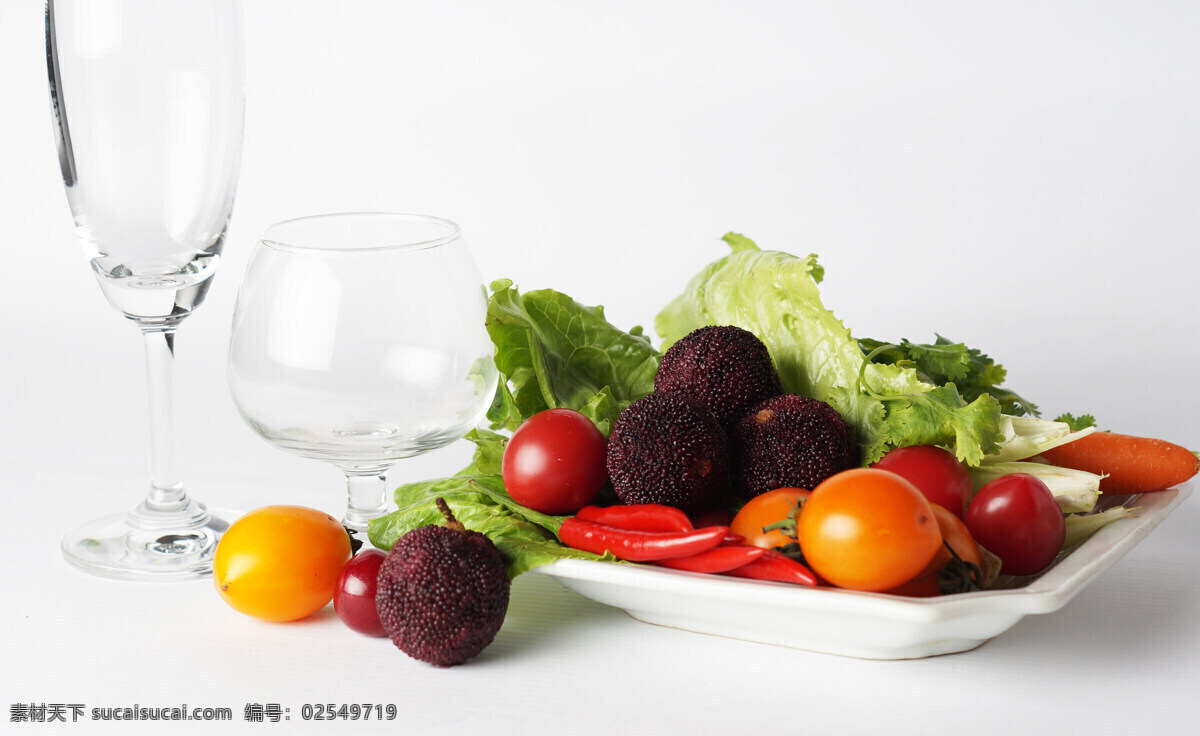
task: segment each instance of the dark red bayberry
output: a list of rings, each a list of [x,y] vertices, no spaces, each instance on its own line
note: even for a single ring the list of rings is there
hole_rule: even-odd
[[[386,557],[385,553],[377,549],[365,549],[352,558],[343,566],[337,581],[333,602],[336,614],[350,629],[369,636],[382,637],[387,635],[379,617],[376,602],[378,571]]]
[[[427,525],[407,532],[396,542],[380,570],[376,598],[380,618],[392,642],[410,657],[442,667],[466,663],[489,645],[503,624],[509,600],[510,584],[503,557],[493,542],[481,533],[467,529],[456,520],[443,498],[438,498],[435,503],[446,520],[445,526]]]

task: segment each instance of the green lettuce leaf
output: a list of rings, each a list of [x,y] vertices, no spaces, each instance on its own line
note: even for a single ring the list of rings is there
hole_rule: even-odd
[[[916,444],[936,444],[954,448],[959,459],[973,466],[998,447],[1001,410],[996,398],[984,393],[967,402],[952,383],[939,384],[926,380],[913,365],[866,362],[862,349],[846,327],[822,304],[817,285],[824,275],[813,254],[803,258],[777,251],[763,251],[745,236],[730,233],[724,239],[734,251],[702,269],[656,318],[655,329],[664,340],[663,350],[693,330],[706,325],[737,325],[754,333],[768,346],[786,392],[810,396],[830,403],[855,428],[865,465],[878,459],[888,448]]]
[[[522,506],[508,496],[499,475],[460,475],[449,478],[406,484],[396,490],[395,499],[399,508],[395,512],[370,521],[368,533],[371,543],[379,549],[388,550],[404,534],[421,526],[444,523],[435,503],[438,497],[443,498],[458,521],[468,528],[484,534],[496,545],[504,559],[510,579],[535,567],[565,558],[597,560],[614,558],[610,556],[600,556],[567,547],[558,542],[555,533],[565,517],[545,515]]]
[[[508,436],[480,428],[476,428],[467,433],[465,439],[474,443],[476,447],[471,464],[457,475],[500,475],[502,458],[508,441]]]
[[[502,377],[489,417],[494,427],[515,430],[527,417],[549,408],[571,408],[586,414],[607,437],[618,414],[635,400],[651,392],[660,356],[638,326],[626,332],[608,323],[601,306],[583,306],[566,295],[549,289],[521,294],[509,280],[498,280],[492,284],[493,294],[489,302],[486,326],[495,346],[495,361]]]
[[[973,402],[985,393],[998,401],[1002,413],[1015,416],[1038,415],[1037,406],[1014,392],[1001,386],[1006,376],[1006,370],[980,351],[952,341],[940,335],[935,335],[935,342],[931,344],[913,343],[905,339],[898,344],[889,344],[878,340],[859,338],[860,345],[874,362],[914,367],[924,379],[933,384],[954,383],[958,391],[966,402]]]

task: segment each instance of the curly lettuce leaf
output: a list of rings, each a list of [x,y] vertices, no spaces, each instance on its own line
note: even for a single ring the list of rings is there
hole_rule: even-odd
[[[1002,413],[1015,416],[1039,414],[1037,406],[1014,392],[1001,386],[1006,377],[1006,370],[981,351],[950,340],[940,335],[935,335],[935,342],[931,344],[913,343],[906,339],[895,345],[872,339],[859,338],[860,345],[874,362],[896,364],[915,368],[924,379],[934,384],[954,383],[963,399],[970,404],[985,393],[998,401]]]
[[[508,279],[492,283],[486,325],[495,347],[495,363],[502,375],[497,395],[488,416],[494,427],[515,430],[527,417],[549,408],[570,408],[586,414],[606,437],[619,413],[635,400],[651,392],[660,356],[638,326],[626,332],[607,322],[602,306],[586,307],[563,293],[546,289],[521,294]]]
[[[656,318],[655,329],[664,340],[663,350],[693,330],[706,325],[736,325],[755,333],[766,345],[776,365],[785,391],[814,397],[832,405],[855,429],[865,463],[873,462],[891,447],[919,444],[936,444],[954,448],[959,459],[974,465],[996,450],[999,439],[1000,406],[996,399],[984,393],[967,402],[951,382],[941,386],[924,379],[912,365],[869,363],[849,330],[822,304],[816,284],[825,276],[814,255],[801,258],[780,251],[762,251],[748,238],[731,232],[724,239],[734,252],[704,267]]]

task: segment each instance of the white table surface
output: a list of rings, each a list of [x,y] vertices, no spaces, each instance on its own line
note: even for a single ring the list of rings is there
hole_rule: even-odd
[[[926,340],[936,331],[989,352],[1009,369],[1009,384],[1053,414],[1093,412],[1105,427],[1200,447],[1196,367],[1200,362],[1200,207],[1200,48],[1194,42],[1198,8],[1174,3],[869,4],[620,2],[337,2],[247,1],[248,107],[242,179],[227,251],[208,303],[179,330],[177,386],[182,464],[192,492],[211,505],[249,509],[272,503],[301,503],[339,514],[343,501],[338,471],[280,453],[257,438],[238,418],[225,386],[224,359],[233,299],[257,232],[275,220],[312,212],[363,209],[433,212],[460,222],[486,278],[511,277],[525,288],[554,287],[606,310],[617,325],[647,324],[695,271],[724,252],[718,237],[736,229],[772,248],[822,255],[825,301],[858,335]],[[0,4],[0,203],[4,221],[0,311],[0,524],[0,733],[313,733],[680,734],[749,732],[987,734],[1180,734],[1193,732],[1200,675],[1199,502],[1192,498],[1145,541],[1058,613],[1032,617],[973,652],[908,662],[861,661],[652,627],[578,596],[543,575],[517,579],[506,623],[492,646],[470,665],[436,670],[344,628],[329,609],[290,626],[258,622],[227,609],[208,582],[137,584],[88,577],[63,563],[57,544],[68,527],[133,504],[143,495],[147,437],[143,362],[136,330],[106,306],[80,254],[59,179],[50,126],[39,3]],[[232,724],[90,722],[92,707],[231,707]],[[395,703],[396,723],[304,723],[304,703]],[[395,467],[394,483],[455,472],[470,450],[459,445]],[[84,720],[50,725],[9,722],[14,704],[85,704]],[[247,702],[290,708],[288,724],[246,722]]]

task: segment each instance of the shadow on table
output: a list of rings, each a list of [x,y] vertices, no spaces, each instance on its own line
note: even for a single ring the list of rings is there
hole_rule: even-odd
[[[577,641],[591,633],[602,636],[606,629],[605,623],[615,620],[628,620],[623,611],[596,603],[567,589],[554,579],[547,576],[527,573],[517,578],[513,584],[509,606],[504,625],[493,642],[480,656],[480,660],[509,660],[514,657],[545,656],[547,649],[568,650],[578,646]]]

